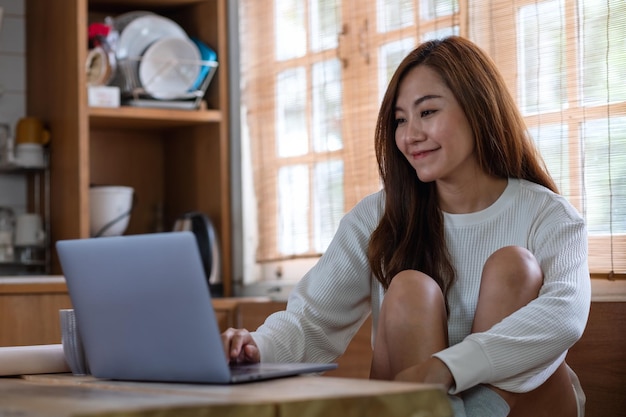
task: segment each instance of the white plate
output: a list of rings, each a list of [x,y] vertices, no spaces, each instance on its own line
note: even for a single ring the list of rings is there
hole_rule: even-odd
[[[147,93],[156,99],[175,99],[185,95],[194,85],[199,75],[201,67],[201,54],[195,43],[188,38],[169,37],[158,40],[149,47],[144,54],[139,67],[139,78],[142,86]]]
[[[187,34],[177,23],[172,20],[156,14],[148,14],[133,19],[124,29],[120,35],[116,50],[118,60],[129,58],[138,60],[144,52],[151,44],[159,39],[166,37],[170,37],[187,38]]]

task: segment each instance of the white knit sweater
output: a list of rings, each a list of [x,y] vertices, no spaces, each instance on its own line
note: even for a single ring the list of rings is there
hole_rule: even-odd
[[[482,211],[469,214],[444,214],[446,239],[458,278],[449,295],[449,347],[435,355],[447,364],[456,381],[451,393],[461,392],[479,383],[489,383],[508,391],[527,392],[541,385],[563,360],[568,350],[581,336],[588,316],[591,292],[587,260],[587,236],[585,224],[578,212],[562,197],[536,184],[522,180],[510,179],[504,192],[494,204]],[[329,248],[314,267],[304,276],[290,295],[286,311],[275,313],[252,335],[260,350],[263,362],[334,362],[344,351],[353,336],[371,312],[373,319],[373,341],[384,291],[371,272],[366,255],[369,239],[383,212],[384,194],[379,192],[365,198],[345,215]],[[487,259],[495,250],[508,245],[518,245],[529,249],[538,260],[544,273],[544,282],[539,297],[486,332],[470,334],[479,290],[482,267]]]

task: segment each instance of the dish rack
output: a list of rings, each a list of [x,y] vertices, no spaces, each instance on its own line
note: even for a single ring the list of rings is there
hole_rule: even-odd
[[[174,97],[165,99],[153,97],[144,87],[140,80],[139,73],[142,57],[129,57],[117,60],[117,68],[115,76],[110,84],[120,87],[122,104],[130,106],[141,107],[185,109],[197,109],[201,106],[202,100],[214,76],[218,66],[218,61],[194,60],[179,60],[173,65],[186,66],[195,65],[199,66],[199,75],[192,89],[181,95]],[[167,67],[161,70],[171,70],[171,67]]]

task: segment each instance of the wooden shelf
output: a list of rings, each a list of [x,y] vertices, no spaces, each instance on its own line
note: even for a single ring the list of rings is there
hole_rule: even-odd
[[[222,121],[222,112],[218,110],[187,110],[146,108],[124,106],[117,108],[106,108],[90,107],[88,111],[89,113],[90,126],[93,128],[157,128],[178,127],[198,125],[203,125],[207,123],[217,123]]]
[[[128,9],[133,7],[138,9],[143,8],[150,9],[166,7],[170,8],[177,5],[178,7],[191,5],[199,3],[205,0],[178,0],[174,1],[170,0],[88,0],[91,6],[116,8],[121,8]]]

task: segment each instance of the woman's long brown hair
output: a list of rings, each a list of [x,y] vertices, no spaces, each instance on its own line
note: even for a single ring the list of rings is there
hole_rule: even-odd
[[[381,105],[375,135],[375,150],[385,193],[385,211],[369,242],[368,257],[373,273],[386,290],[395,275],[404,270],[418,270],[432,277],[438,284],[446,297],[455,279],[455,270],[450,260],[444,234],[443,215],[438,205],[435,182],[425,183],[419,180],[414,169],[395,145],[395,107],[400,83],[410,70],[420,65],[424,65],[435,71],[454,95],[465,114],[473,133],[477,163],[487,174],[500,178],[517,178],[529,180],[557,192],[557,188],[534,145],[518,108],[494,63],[483,51],[470,41],[454,36],[421,44],[402,61],[391,80]]]

